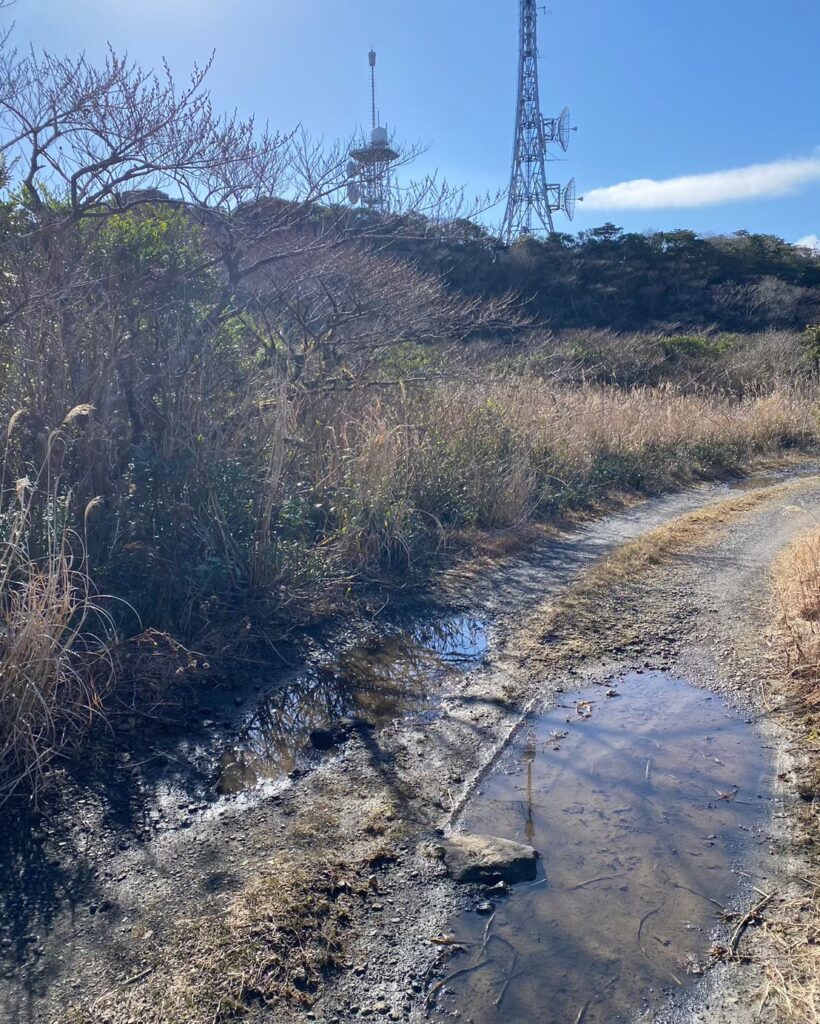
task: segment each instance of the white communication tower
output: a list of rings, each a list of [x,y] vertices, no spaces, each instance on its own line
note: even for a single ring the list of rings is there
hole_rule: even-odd
[[[350,150],[347,168],[348,185],[347,190],[350,203],[382,214],[390,212],[392,193],[392,167],[401,155],[394,146],[387,128],[379,124],[376,102],[376,51],[369,51],[371,124],[370,135],[356,141]]]

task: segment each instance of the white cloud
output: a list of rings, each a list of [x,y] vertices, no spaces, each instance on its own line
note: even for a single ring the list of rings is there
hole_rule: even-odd
[[[808,158],[790,159],[705,174],[686,176],[664,180],[639,179],[593,190],[584,196],[584,206],[588,209],[605,210],[682,208],[718,205],[731,202],[782,196],[797,193],[803,186],[820,180],[820,154]]]
[[[795,244],[797,246],[820,250],[820,236],[815,233],[811,233],[797,240]]]

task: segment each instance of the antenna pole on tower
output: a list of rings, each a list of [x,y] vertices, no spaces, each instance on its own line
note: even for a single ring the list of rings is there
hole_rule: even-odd
[[[375,71],[377,54],[372,48],[369,52],[369,61],[371,76],[371,131],[377,127],[376,94]]]
[[[565,108],[560,117],[544,119],[540,107],[538,60],[538,8],[536,0],[520,0],[518,92],[512,166],[508,202],[502,226],[502,237],[509,244],[516,238],[523,235],[554,232],[553,213],[563,210],[571,220],[574,213],[575,185],[573,180],[565,188],[549,182],[546,165],[549,159],[548,145],[556,141],[566,151],[569,131],[569,111]]]

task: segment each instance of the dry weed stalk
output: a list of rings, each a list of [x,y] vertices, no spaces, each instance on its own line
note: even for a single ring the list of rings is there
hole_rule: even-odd
[[[36,799],[56,758],[77,747],[97,716],[102,713],[103,698],[112,680],[113,665],[108,647],[115,632],[112,619],[100,604],[87,568],[84,539],[66,525],[71,493],[62,493],[58,477],[52,474],[52,453],[66,426],[92,410],[80,405],[69,412],[60,428],[50,433],[47,459],[33,483],[28,477],[17,479],[12,487],[0,488],[0,803],[22,787]],[[91,501],[83,514],[86,527],[97,505]],[[10,436],[19,417],[16,413],[7,429]]]

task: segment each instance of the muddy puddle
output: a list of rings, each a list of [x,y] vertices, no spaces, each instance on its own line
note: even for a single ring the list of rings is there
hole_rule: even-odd
[[[456,615],[387,637],[380,636],[338,653],[334,658],[320,660],[295,678],[274,687],[260,699],[237,739],[220,757],[217,790],[223,794],[239,793],[264,781],[285,776],[305,763],[311,749],[311,734],[321,730],[332,730],[349,721],[382,728],[397,720],[416,717],[420,721],[434,713],[447,686],[458,675],[481,663],[489,647],[485,622],[469,615]]]
[[[449,981],[440,1007],[474,1023],[609,1024],[630,1019],[637,1010],[656,1007],[691,984],[705,964],[722,911],[743,889],[742,869],[752,863],[770,807],[770,777],[766,754],[750,725],[720,698],[658,673],[633,674],[614,683],[618,696],[606,697],[606,688],[594,686],[547,714],[534,716],[468,807],[461,823],[469,830],[533,844],[542,855],[538,882],[517,886],[511,897],[494,899],[494,918],[488,905],[462,915],[450,927],[466,949],[448,964],[447,973],[472,968]]]

